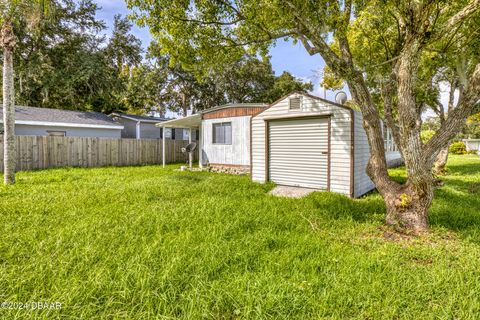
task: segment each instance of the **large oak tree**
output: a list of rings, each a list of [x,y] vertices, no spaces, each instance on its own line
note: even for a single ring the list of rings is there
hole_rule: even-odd
[[[354,101],[362,111],[371,152],[367,171],[385,201],[387,209],[386,223],[404,231],[419,232],[428,229],[428,211],[434,195],[432,167],[439,153],[462,128],[468,116],[472,114],[478,105],[480,96],[480,64],[476,63],[463,73],[463,93],[455,109],[450,112],[440,128],[426,144],[422,143],[420,136],[422,120],[421,116],[425,103],[422,97],[421,82],[423,75],[421,66],[432,50],[438,50],[438,43],[453,42],[459,44],[440,53],[445,56],[458,55],[462,48],[469,49],[472,35],[471,20],[479,18],[480,0],[441,1],[435,0],[387,1],[325,0],[240,0],[160,0],[156,1],[136,0],[126,0],[139,24],[148,26],[161,45],[163,51],[185,66],[201,68],[205,70],[213,66],[230,63],[246,52],[266,55],[269,49],[278,39],[288,38],[301,42],[310,55],[321,55],[333,74],[346,81]],[[381,55],[367,56],[365,50],[357,50],[358,34],[352,34],[359,19],[372,23],[372,31],[378,33],[387,27],[390,31],[389,39],[379,39],[389,44],[388,60]],[[381,124],[383,115],[404,158],[408,179],[403,185],[395,181],[388,175]],[[369,80],[382,75],[383,87],[372,86]],[[383,59],[381,63],[364,66],[362,62],[370,60],[374,62]],[[378,42],[371,44],[381,47]]]

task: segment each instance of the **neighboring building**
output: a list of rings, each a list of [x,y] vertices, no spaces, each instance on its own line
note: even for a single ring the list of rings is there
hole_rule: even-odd
[[[464,139],[463,141],[465,144],[467,152],[468,151],[476,151],[477,154],[480,154],[480,139]]]
[[[122,138],[141,139],[161,139],[163,136],[163,129],[156,126],[156,124],[169,120],[164,118],[118,113],[112,113],[111,117],[116,121],[124,126],[121,134]],[[170,129],[165,130],[167,139],[178,140],[188,140],[188,130],[180,128]],[[197,140],[197,134],[195,130],[193,134],[193,139]]]
[[[303,187],[337,192],[353,197],[358,197],[375,188],[374,184],[366,174],[366,169],[370,154],[366,133],[363,127],[363,118],[361,113],[345,106],[303,93],[294,93],[279,100],[263,111],[252,118],[251,129],[252,140],[251,159],[252,166],[251,171],[253,181],[264,183],[270,181],[282,185]],[[388,163],[392,165],[401,163],[402,159],[393,142],[390,134],[385,132]]]
[[[96,112],[88,112],[43,108],[16,106],[15,135],[46,136],[63,136],[86,137],[120,138],[123,126],[115,122],[108,116],[102,113]],[[3,110],[0,110],[0,129],[3,133]]]
[[[199,154],[200,164],[203,166],[207,165],[217,170],[222,171],[234,170],[237,172],[250,172],[250,122],[252,115],[262,111],[268,106],[264,104],[244,103],[242,104],[228,104],[201,111],[197,114],[178,119],[168,121],[163,123],[160,123],[156,126],[168,128],[190,128],[194,131],[199,130],[200,134],[199,141]]]

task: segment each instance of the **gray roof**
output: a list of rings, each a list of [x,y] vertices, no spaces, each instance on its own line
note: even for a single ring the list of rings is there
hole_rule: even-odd
[[[108,115],[98,112],[89,112],[65,110],[58,109],[42,108],[22,106],[15,106],[16,111],[15,115],[17,121],[50,122],[57,123],[64,123],[86,125],[119,126],[119,124],[113,121]],[[3,121],[3,108],[0,108],[0,115],[1,117],[0,122]]]
[[[142,116],[131,114],[127,114],[114,112],[112,115],[115,116],[132,120],[143,122],[155,122],[155,123],[164,121],[171,120],[167,118],[154,117],[146,116]]]

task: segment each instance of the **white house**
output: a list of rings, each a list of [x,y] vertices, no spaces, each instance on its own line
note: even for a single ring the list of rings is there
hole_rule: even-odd
[[[157,124],[158,127],[169,128],[189,128],[193,134],[195,130],[199,130],[199,158],[200,166],[208,166],[216,170],[223,171],[235,170],[237,172],[241,172],[246,173],[250,172],[250,121],[252,116],[264,110],[267,106],[266,104],[246,103],[232,104],[223,105],[201,111],[197,114],[181,118],[163,122]]]
[[[366,173],[366,169],[370,154],[366,133],[363,127],[363,119],[361,113],[345,106],[335,103],[304,93],[293,93],[275,102],[262,112],[252,117],[251,130],[252,141],[251,152],[251,172],[253,181],[262,183],[270,181],[280,185],[297,186],[342,193],[351,197],[358,197],[373,189],[374,185]],[[385,131],[387,157],[388,161],[392,166],[402,162],[400,153],[396,149],[390,134]]]

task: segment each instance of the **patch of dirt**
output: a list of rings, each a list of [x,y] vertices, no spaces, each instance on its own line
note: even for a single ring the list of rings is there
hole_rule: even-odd
[[[417,257],[413,257],[411,260],[413,263],[426,266],[429,265],[433,264],[433,260],[429,258],[422,259],[422,258]]]
[[[416,234],[409,234],[401,233],[392,228],[388,226],[383,225],[378,227],[378,233],[377,237],[384,241],[398,243],[406,246],[417,245],[438,246],[442,246],[448,244],[455,244],[458,240],[458,236],[454,232],[450,231],[438,231],[436,230],[415,235]]]

